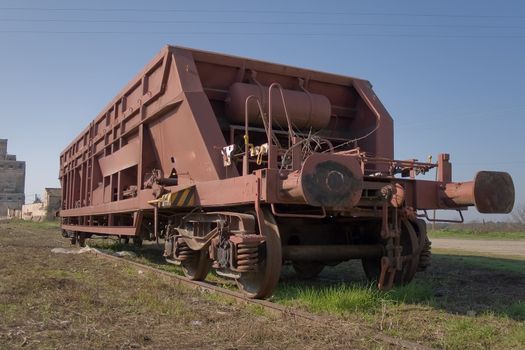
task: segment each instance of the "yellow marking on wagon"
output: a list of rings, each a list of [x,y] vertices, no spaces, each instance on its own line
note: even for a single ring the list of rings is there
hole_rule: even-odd
[[[183,207],[191,207],[195,205],[195,187],[193,186],[178,191],[165,194],[159,198],[155,200],[148,201],[149,204],[156,205],[160,208]]]

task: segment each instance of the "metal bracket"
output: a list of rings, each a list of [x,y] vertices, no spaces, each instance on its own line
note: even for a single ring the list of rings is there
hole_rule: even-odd
[[[235,145],[231,144],[233,145],[229,145],[222,148],[221,152],[223,159],[223,164],[226,168],[227,167],[231,165],[231,157],[233,152],[235,148]]]
[[[301,218],[314,218],[319,219],[326,218],[327,215],[325,207],[321,207],[321,214],[299,214],[283,213],[279,213],[276,209],[275,205],[272,202],[271,206],[271,210],[273,215],[277,217]]]
[[[462,213],[460,209],[455,210],[459,213],[460,219],[460,220],[440,219],[434,219],[429,217],[427,211],[428,210],[423,210],[424,214],[416,214],[417,217],[424,217],[427,221],[431,222],[435,222],[454,223],[462,223],[464,222],[464,218]]]

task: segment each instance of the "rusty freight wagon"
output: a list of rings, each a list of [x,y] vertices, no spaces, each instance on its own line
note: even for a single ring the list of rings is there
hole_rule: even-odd
[[[423,219],[429,209],[463,210],[474,205],[481,213],[508,213],[514,205],[514,186],[508,173],[481,171],[470,182],[452,182],[451,165],[448,154],[439,155],[437,161],[394,160],[393,121],[366,80],[359,79],[191,49],[167,46],[131,81],[60,155],[60,175],[63,191],[60,215],[63,235],[79,243],[94,235],[111,235],[140,244],[144,240],[163,241],[166,261],[180,265],[188,277],[202,281],[212,267],[220,275],[233,279],[248,297],[261,298],[270,296],[278,283],[282,264],[291,263],[299,275],[313,277],[325,267],[351,259],[361,259],[365,274],[382,289],[408,282],[430,263],[430,247]],[[416,175],[431,171],[437,171],[437,181],[416,180]]]

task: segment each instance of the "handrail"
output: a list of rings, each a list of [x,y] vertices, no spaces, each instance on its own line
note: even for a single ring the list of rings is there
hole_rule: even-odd
[[[280,144],[277,138],[274,139],[273,130],[272,99],[272,89],[278,88],[281,96],[288,129],[288,148],[295,144],[296,139],[288,113],[283,89],[279,83],[275,82],[268,87],[268,126],[266,123],[262,106],[259,97],[255,95],[249,95],[245,101],[244,145],[243,168],[242,175],[248,175],[249,157],[249,136],[248,132],[249,126],[249,108],[248,108],[250,100],[255,99],[265,128],[268,145],[268,151],[267,155],[269,160],[268,165],[270,168],[271,164],[270,159],[272,159],[273,153],[273,145],[280,147]]]
[[[251,95],[246,98],[245,103],[245,123],[244,146],[243,167],[243,176],[248,175],[249,159],[249,135],[248,133],[249,127],[248,104],[250,99],[254,98],[258,106],[264,123],[264,117],[261,104],[259,99],[256,95]]]
[[[291,140],[293,143],[294,134],[286,106],[283,89],[279,83],[275,82],[269,86],[268,93],[268,107],[269,125],[269,129],[271,133],[273,127],[272,122],[272,105],[271,101],[272,101],[271,93],[273,88],[278,88],[281,96],[282,101],[286,119],[288,128],[289,138],[288,147],[291,147]]]
[[[250,152],[249,133],[248,134],[249,128],[249,115],[248,106],[251,99],[255,99],[255,101],[259,110],[267,136],[268,140],[269,139],[273,138],[274,141],[279,147],[280,145],[276,136],[268,132],[268,126],[264,116],[263,108],[260,100],[258,96],[254,95],[251,95],[246,98],[245,103],[245,121],[244,130],[245,128],[244,138],[245,150],[243,158],[243,175],[248,175],[248,165],[249,161],[248,156]]]
[[[273,88],[276,87],[279,89],[282,101],[286,119],[288,128],[288,149],[295,143],[295,137],[290,120],[286,106],[286,104],[282,87],[279,83],[275,82],[269,86],[268,91],[268,113],[269,125],[268,129],[269,131],[269,135],[273,134],[273,128],[272,105],[272,95],[271,93]],[[273,148],[269,136],[268,137],[269,146],[268,149],[268,161],[269,159],[268,166],[270,167],[272,166]]]
[[[462,223],[464,222],[464,218],[462,213],[460,209],[456,209],[456,210],[459,214],[460,218],[459,220],[441,219],[435,219],[435,217],[431,219],[428,215],[427,210],[423,210],[424,214],[416,214],[417,217],[422,217],[426,219],[427,221],[432,222],[454,223]]]

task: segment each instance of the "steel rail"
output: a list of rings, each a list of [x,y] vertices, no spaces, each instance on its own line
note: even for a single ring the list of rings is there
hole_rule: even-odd
[[[293,308],[277,304],[266,300],[254,299],[247,298],[244,294],[216,286],[212,284],[200,281],[193,281],[183,276],[156,268],[152,266],[109,254],[93,248],[91,252],[97,256],[116,262],[132,265],[160,276],[169,278],[175,281],[178,285],[201,291],[219,294],[228,297],[238,304],[248,304],[257,305],[274,315],[290,317],[318,323],[324,325],[329,324],[333,324],[334,319],[325,316],[321,316]],[[418,343],[397,338],[387,335],[371,327],[360,325],[360,327],[376,333],[373,337],[373,339],[382,341],[397,347],[406,349],[431,350],[432,348]]]

